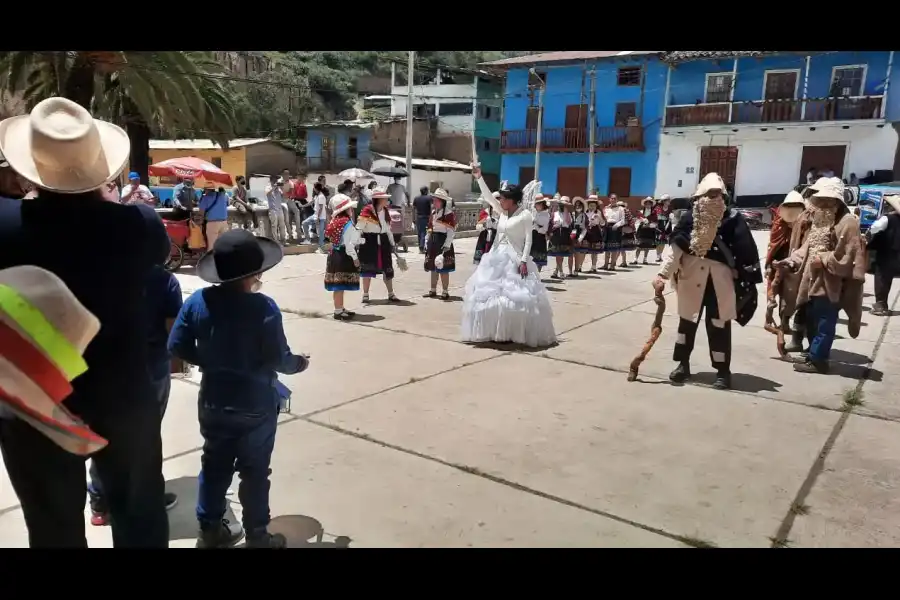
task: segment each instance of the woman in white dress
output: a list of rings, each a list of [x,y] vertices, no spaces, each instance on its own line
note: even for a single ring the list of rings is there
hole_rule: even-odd
[[[473,166],[473,172],[483,196],[499,214],[496,238],[489,252],[482,257],[478,267],[466,284],[462,313],[461,341],[476,343],[482,342],[515,343],[531,347],[542,347],[556,344],[556,339],[549,296],[540,279],[537,267],[530,256],[533,231],[533,215],[523,204],[523,196],[529,196],[528,201],[532,200],[539,184],[533,181],[524,191],[516,186],[501,187],[499,200],[495,198],[481,176],[480,168]]]

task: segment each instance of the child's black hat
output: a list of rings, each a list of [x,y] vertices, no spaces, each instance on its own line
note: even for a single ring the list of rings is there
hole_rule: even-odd
[[[277,265],[283,259],[283,250],[276,241],[263,237],[258,237],[243,229],[233,229],[222,234],[216,241],[213,248],[200,259],[197,265],[197,274],[204,281],[215,284],[235,281],[267,271]]]

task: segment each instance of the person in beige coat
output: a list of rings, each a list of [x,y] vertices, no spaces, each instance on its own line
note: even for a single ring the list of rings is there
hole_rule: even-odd
[[[670,246],[653,285],[659,293],[664,289],[667,281],[671,279],[676,293],[678,312],[680,318],[673,358],[679,364],[669,377],[673,383],[682,383],[691,377],[690,360],[701,315],[705,312],[706,328],[712,366],[718,371],[714,387],[727,390],[731,385],[731,321],[740,319],[736,297],[736,278],[741,277],[751,285],[762,283],[758,252],[750,230],[740,213],[726,208],[723,192],[726,187],[721,177],[711,172],[700,183],[694,195],[692,211],[681,218],[670,235]]]
[[[850,335],[854,337],[858,334],[862,303],[862,285],[865,275],[865,256],[858,221],[844,203],[844,186],[839,178],[821,178],[814,185],[814,193],[809,199],[809,230],[804,242],[786,259],[776,262],[775,266],[799,275],[795,306],[805,307],[806,333],[809,343],[809,355],[797,359],[793,370],[805,373],[828,373],[831,348],[835,337],[839,311],[843,308],[848,314]]]

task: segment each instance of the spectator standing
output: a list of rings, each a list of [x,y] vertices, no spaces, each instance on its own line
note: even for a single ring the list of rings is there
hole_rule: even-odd
[[[426,185],[420,188],[420,195],[414,199],[413,204],[415,215],[416,232],[417,232],[419,252],[424,253],[429,218],[431,213],[433,200]]]

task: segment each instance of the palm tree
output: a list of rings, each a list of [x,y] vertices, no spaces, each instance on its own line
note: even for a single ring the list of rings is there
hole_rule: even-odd
[[[148,184],[149,142],[153,134],[172,136],[188,131],[201,131],[227,149],[228,141],[235,136],[234,106],[220,65],[212,60],[210,53],[172,51],[152,52],[105,51],[101,52],[63,51],[59,52],[0,52],[0,83],[12,93],[20,93],[28,109],[49,96],[61,95],[81,104],[95,115],[124,126],[131,140],[131,168],[141,174],[143,182]]]

